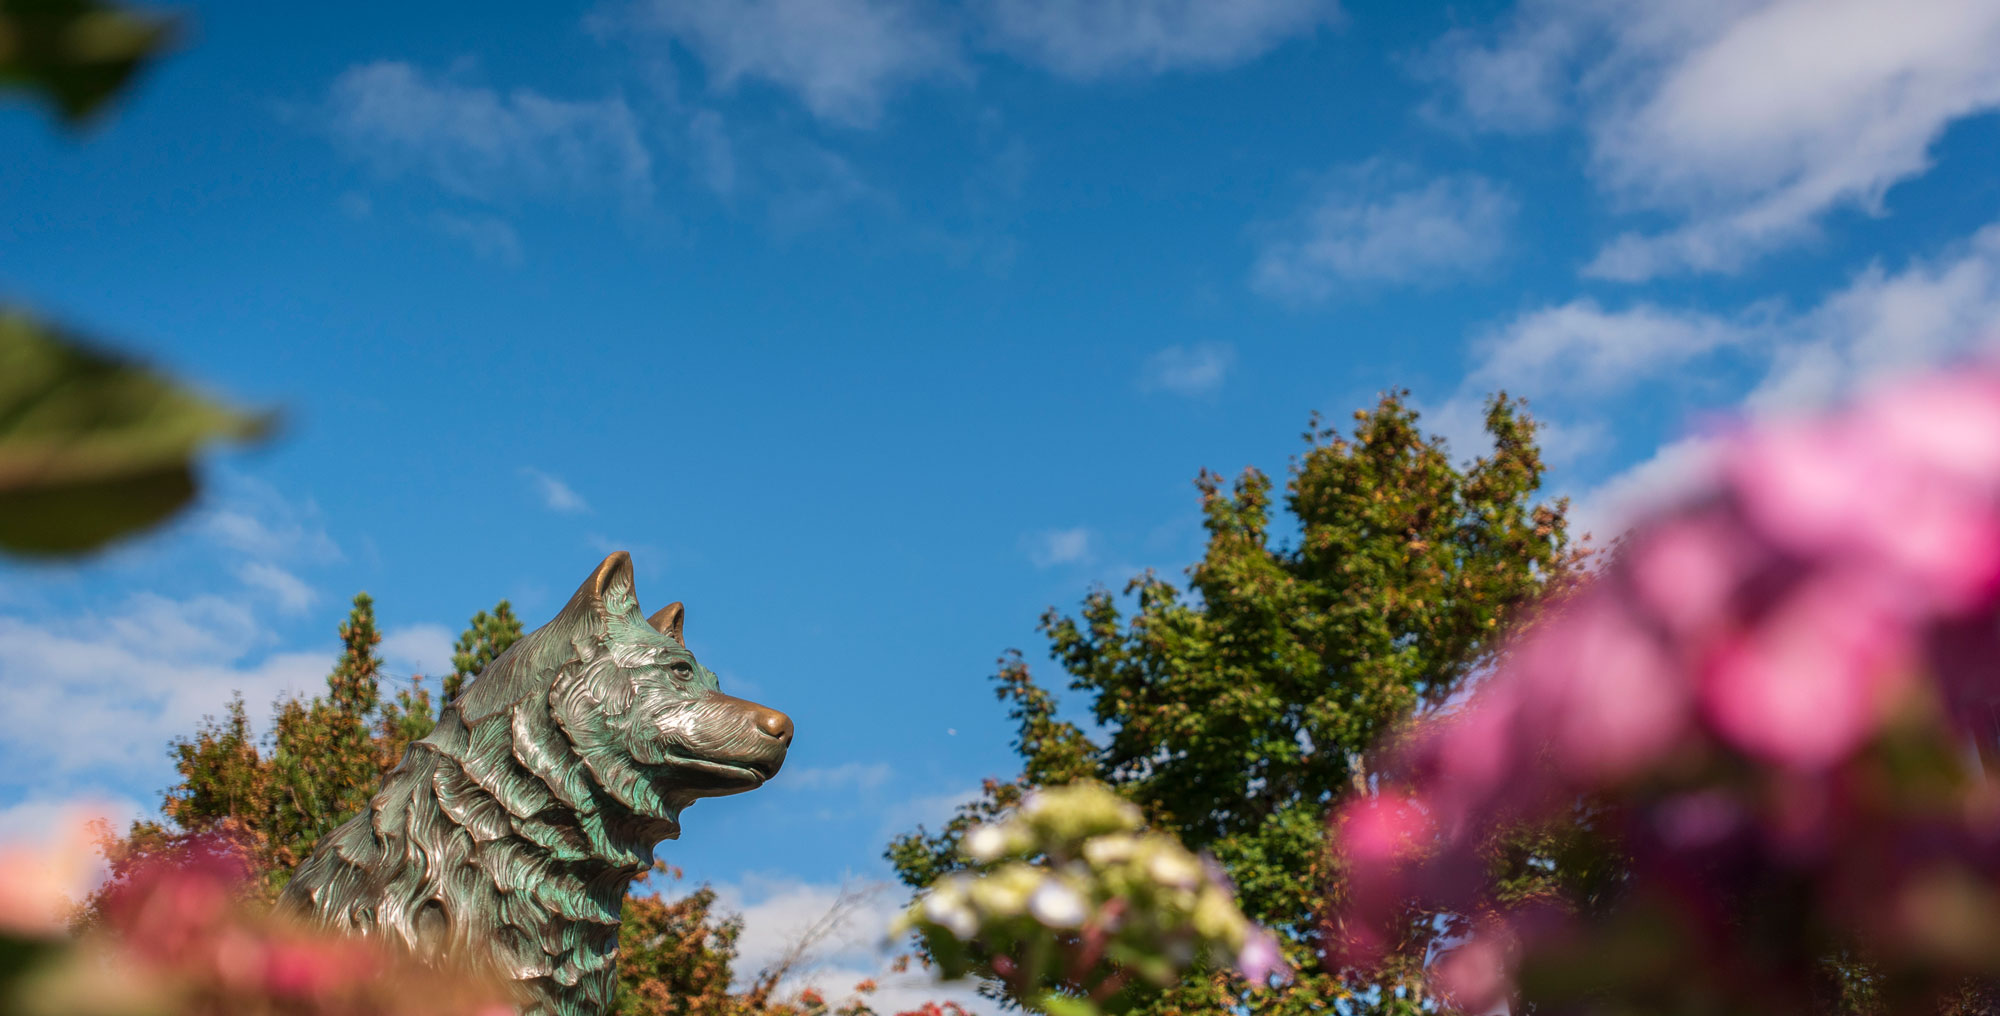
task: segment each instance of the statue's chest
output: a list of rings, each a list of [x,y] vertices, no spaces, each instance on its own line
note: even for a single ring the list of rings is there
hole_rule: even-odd
[[[559,961],[549,977],[537,979],[529,984],[536,1000],[523,1009],[523,1016],[600,1016],[611,1011],[617,987],[614,946],[595,957],[574,956]]]

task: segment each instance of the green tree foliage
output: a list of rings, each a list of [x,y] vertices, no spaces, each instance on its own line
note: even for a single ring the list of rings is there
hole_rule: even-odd
[[[453,673],[445,677],[443,687],[446,700],[455,700],[467,683],[523,635],[522,625],[512,612],[509,601],[502,599],[490,614],[482,610],[475,614],[454,646]]]
[[[734,961],[741,924],[740,919],[715,913],[715,891],[705,886],[674,899],[659,894],[633,893],[625,902],[619,936],[621,988],[616,1005],[617,1016],[725,1016],[737,1010],[731,988]],[[656,871],[678,880],[680,871],[660,865]]]
[[[364,807],[379,785],[383,774],[382,759],[373,738],[380,693],[381,661],[375,652],[381,637],[375,626],[372,598],[361,592],[340,629],[343,652],[328,680],[327,694],[308,701],[292,699],[280,704],[274,733],[272,759],[275,810],[271,830],[280,860],[287,868],[307,856],[318,839]]]
[[[1364,754],[1416,712],[1438,708],[1466,686],[1504,624],[1578,564],[1567,538],[1564,501],[1536,501],[1543,471],[1532,421],[1518,403],[1496,396],[1484,420],[1494,450],[1466,466],[1455,465],[1441,439],[1424,434],[1402,395],[1391,395],[1357,417],[1351,437],[1314,422],[1284,489],[1291,538],[1274,540],[1274,482],[1259,470],[1247,470],[1230,486],[1206,471],[1196,480],[1209,542],[1184,591],[1148,573],[1129,583],[1130,615],[1108,590],[1091,592],[1075,617],[1048,612],[1040,625],[1095,725],[1091,730],[1059,716],[1055,697],[1035,681],[1018,654],[1001,660],[997,691],[1017,725],[1022,771],[1012,782],[993,781],[938,834],[921,830],[895,840],[887,854],[905,883],[920,889],[960,865],[957,845],[967,829],[1011,806],[1025,789],[1087,777],[1108,783],[1141,807],[1151,824],[1216,857],[1236,882],[1244,912],[1282,935],[1293,963],[1310,969],[1319,943],[1318,915],[1330,881],[1325,830],[1334,803],[1369,786]],[[1423,995],[1419,971],[1407,964],[1375,971],[1304,975],[1287,987],[1243,994],[1222,975],[1196,974],[1157,1004],[1163,1012],[1248,1005],[1259,1011],[1416,1011]]]
[[[412,742],[430,731],[438,717],[421,675],[392,697],[384,696],[373,599],[362,592],[338,630],[343,647],[323,694],[309,698],[294,697],[277,702],[273,728],[261,744],[252,730],[240,695],[226,705],[222,719],[207,719],[196,732],[169,745],[179,779],[165,794],[160,819],[136,822],[126,837],[109,845],[114,856],[150,853],[197,835],[223,831],[243,840],[265,875],[265,886],[274,898],[295,865],[309,854],[320,837],[360,810]],[[498,653],[519,636],[518,622],[511,633],[490,625],[491,615],[481,612],[460,643],[474,642]],[[504,601],[494,613],[512,617]]]

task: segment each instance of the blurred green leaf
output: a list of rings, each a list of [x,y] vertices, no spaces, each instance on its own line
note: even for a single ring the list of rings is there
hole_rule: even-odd
[[[1049,1016],[1099,1016],[1100,1011],[1096,1005],[1087,999],[1064,995],[1051,992],[1044,995],[1040,1001],[1041,1005]]]
[[[158,373],[89,347],[72,336],[17,312],[0,311],[0,549],[29,554],[49,555],[82,553],[165,520],[197,492],[191,461],[202,446],[217,440],[253,440],[269,432],[270,416],[246,414],[205,399]]]
[[[125,86],[141,65],[168,45],[173,33],[169,20],[116,7],[94,0],[0,0],[0,90],[20,89],[43,94],[72,125],[85,120]]]

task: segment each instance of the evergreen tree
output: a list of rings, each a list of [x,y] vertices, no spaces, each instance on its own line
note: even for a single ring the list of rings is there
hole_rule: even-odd
[[[424,675],[412,675],[407,688],[398,689],[394,698],[381,704],[375,731],[378,764],[385,773],[399,762],[411,744],[429,734],[436,724],[437,718],[429,690],[423,687]]]
[[[1317,916],[1329,882],[1325,829],[1334,803],[1368,784],[1363,754],[1414,712],[1436,709],[1465,687],[1505,622],[1573,568],[1562,502],[1536,503],[1542,470],[1532,422],[1515,402],[1495,397],[1485,416],[1494,451],[1461,469],[1440,439],[1423,435],[1401,394],[1357,415],[1352,439],[1314,423],[1286,486],[1284,504],[1297,528],[1289,541],[1274,544],[1273,485],[1263,472],[1248,469],[1226,493],[1221,478],[1204,471],[1197,481],[1208,539],[1205,556],[1190,569],[1187,593],[1148,573],[1126,586],[1135,601],[1129,618],[1108,590],[1089,593],[1077,617],[1046,613],[1040,625],[1101,735],[1059,716],[1056,701],[1016,655],[1002,659],[997,690],[1017,724],[1022,773],[1011,782],[993,782],[937,835],[920,830],[894,841],[887,854],[905,883],[920,889],[959,865],[957,844],[969,826],[1013,804],[1027,788],[1087,777],[1107,782],[1141,807],[1151,824],[1216,857],[1236,882],[1245,913],[1281,934],[1294,965],[1311,970],[1320,935]],[[1197,975],[1158,1003],[1158,1012],[1249,1008],[1261,1012],[1420,1011],[1421,972],[1407,964],[1372,972],[1304,975],[1287,988],[1240,996],[1224,976]]]
[[[467,629],[456,642],[453,660],[454,672],[443,680],[444,702],[454,701],[462,692],[466,683],[473,679],[504,651],[522,636],[522,625],[512,612],[509,601],[502,599],[490,615],[482,610],[472,617]]]
[[[379,786],[383,769],[373,734],[379,697],[381,662],[375,651],[381,639],[375,627],[372,598],[361,592],[340,629],[343,652],[328,680],[328,694],[310,701],[290,700],[280,705],[275,728],[272,758],[276,806],[271,830],[277,860],[286,870],[305,858],[319,838],[359,811]]]

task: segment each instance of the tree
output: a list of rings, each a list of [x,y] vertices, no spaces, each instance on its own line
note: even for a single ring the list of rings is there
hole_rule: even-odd
[[[1014,804],[1025,789],[1083,778],[1103,780],[1139,806],[1151,824],[1216,857],[1235,881],[1245,913],[1281,934],[1294,965],[1307,967],[1322,935],[1316,918],[1329,876],[1326,825],[1336,803],[1370,784],[1363,753],[1414,714],[1436,710],[1459,694],[1489,655],[1501,626],[1579,565],[1567,537],[1564,501],[1536,502],[1543,471],[1532,421],[1518,403],[1499,395],[1488,403],[1485,421],[1493,451],[1466,466],[1455,466],[1442,439],[1421,432],[1400,392],[1359,413],[1351,439],[1314,421],[1284,490],[1293,538],[1273,545],[1273,481],[1256,469],[1246,470],[1225,493],[1222,477],[1203,471],[1197,481],[1209,543],[1184,592],[1148,572],[1127,584],[1131,616],[1108,590],[1091,592],[1074,618],[1049,610],[1040,627],[1101,735],[1066,719],[1017,654],[1002,658],[997,691],[1017,725],[1022,772],[1010,782],[993,781],[937,835],[920,829],[893,842],[887,854],[905,883],[920,889],[962,864],[956,849],[968,829]],[[1285,988],[1246,993],[1219,974],[1194,974],[1159,1003],[1163,1011],[1247,1005],[1260,1011],[1319,1011],[1341,999],[1346,1010],[1415,1011],[1424,996],[1420,970],[1408,965],[1371,973],[1304,976]]]
[[[287,870],[309,855],[318,840],[361,809],[380,784],[384,763],[373,737],[379,703],[381,662],[375,651],[381,637],[375,626],[372,597],[360,592],[340,630],[343,652],[328,680],[327,695],[306,702],[295,698],[280,705],[274,732],[272,758],[275,809],[272,816],[273,860]]]
[[[222,720],[209,719],[191,736],[174,740],[169,747],[180,779],[164,793],[161,819],[137,821],[124,839],[107,844],[113,856],[142,856],[224,828],[243,841],[272,898],[321,837],[360,810],[413,741],[427,734],[438,719],[421,674],[391,699],[381,695],[382,668],[373,599],[361,592],[339,630],[343,648],[322,695],[278,702],[273,728],[261,750],[240,695],[228,702]],[[519,623],[494,625],[493,618],[513,619],[504,600],[491,615],[480,611],[459,644],[476,646],[474,658],[484,665],[519,637]]]
[[[444,696],[447,701],[455,700],[467,683],[523,635],[522,625],[512,612],[509,600],[500,600],[490,615],[483,610],[475,614],[455,645],[453,660],[454,672],[444,678]]]

